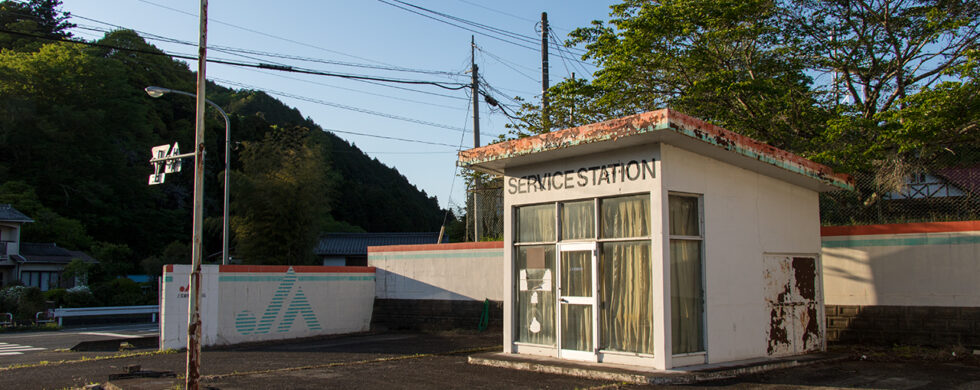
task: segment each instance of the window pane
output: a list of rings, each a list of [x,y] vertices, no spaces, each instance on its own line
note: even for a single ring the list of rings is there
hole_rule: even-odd
[[[669,195],[669,215],[670,235],[700,236],[700,229],[698,203],[698,198],[686,196],[679,196]]]
[[[592,333],[592,305],[587,305],[561,304],[562,324],[562,349],[582,351],[591,351],[593,348]]]
[[[605,199],[601,199],[602,238],[616,238],[641,237],[649,235],[649,195],[640,195]]]
[[[639,353],[653,353],[652,304],[650,244],[647,240],[640,242],[620,242],[602,243],[600,262],[600,333],[602,349]]]
[[[556,240],[555,227],[556,220],[555,215],[555,208],[554,204],[545,204],[541,205],[519,207],[517,214],[517,225],[518,231],[517,238],[517,242],[544,242]]]
[[[555,346],[555,289],[553,276],[555,272],[555,245],[517,246],[517,254],[515,262],[516,298],[517,342]]]
[[[703,300],[701,246],[701,241],[687,240],[670,240],[671,308],[672,344],[673,354],[687,353],[703,351]]]
[[[592,251],[567,251],[561,253],[561,291],[563,296],[580,297],[592,297]]]
[[[562,208],[561,233],[562,240],[585,239],[595,238],[594,227],[594,203],[591,199],[587,201],[563,203]]]

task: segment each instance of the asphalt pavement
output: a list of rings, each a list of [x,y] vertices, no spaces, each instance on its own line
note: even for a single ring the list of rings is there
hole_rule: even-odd
[[[91,341],[117,340],[121,342],[126,340],[159,335],[159,324],[126,324],[124,325],[114,325],[66,328],[56,331],[21,332],[13,333],[0,333],[0,367],[16,364],[23,364],[53,359],[58,360],[64,355],[58,351],[72,348],[82,342]]]
[[[980,358],[959,355],[955,358],[918,355],[907,358],[892,358],[888,350],[862,359],[860,354],[846,360],[781,370],[692,386],[660,387],[631,384],[468,364],[467,355],[500,349],[501,333],[455,331],[434,333],[383,333],[350,335],[239,346],[205,350],[202,356],[202,388],[231,389],[311,389],[334,388],[370,389],[419,389],[442,388],[453,389],[626,388],[795,389],[801,388],[952,389],[980,389]],[[139,365],[142,371],[169,372],[182,376],[185,365],[185,353],[163,353],[145,349],[116,353],[48,352],[53,358],[16,365],[0,365],[0,389],[62,389],[109,382],[109,375],[124,373],[130,366]],[[125,389],[141,388],[154,389],[173,388],[184,381],[179,378],[135,378],[111,382]]]

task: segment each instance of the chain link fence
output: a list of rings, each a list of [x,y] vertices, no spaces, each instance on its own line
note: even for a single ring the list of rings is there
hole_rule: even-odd
[[[980,219],[980,153],[962,153],[954,158],[927,164],[913,164],[891,161],[870,172],[851,173],[856,182],[855,191],[842,191],[820,194],[821,221],[823,225],[851,225],[975,220]]]
[[[466,235],[467,241],[474,241],[473,237],[477,237],[477,241],[486,241],[503,240],[504,233],[503,192],[502,182],[498,179],[494,179],[478,186],[471,186],[468,192],[469,198],[467,202],[468,208],[468,215],[477,217],[475,219],[467,218],[468,225]],[[479,229],[478,235],[474,233],[474,229]]]

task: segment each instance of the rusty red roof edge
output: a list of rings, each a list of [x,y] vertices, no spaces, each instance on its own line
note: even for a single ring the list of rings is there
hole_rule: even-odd
[[[465,167],[579,145],[615,140],[620,138],[666,130],[672,131],[753,159],[821,181],[829,185],[848,190],[854,190],[854,179],[848,175],[834,172],[831,168],[786,151],[670,109],[662,109],[607,121],[494,144],[459,152],[459,165]]]

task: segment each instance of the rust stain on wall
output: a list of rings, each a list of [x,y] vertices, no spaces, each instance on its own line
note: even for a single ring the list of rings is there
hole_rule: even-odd
[[[781,307],[772,307],[770,315],[770,328],[768,334],[769,338],[768,343],[767,353],[771,355],[775,353],[778,346],[783,345],[788,345],[790,342],[786,326],[785,315],[785,308]]]
[[[794,257],[792,263],[794,272],[796,288],[801,297],[806,300],[811,301],[816,300],[816,274],[815,259],[807,257]]]

